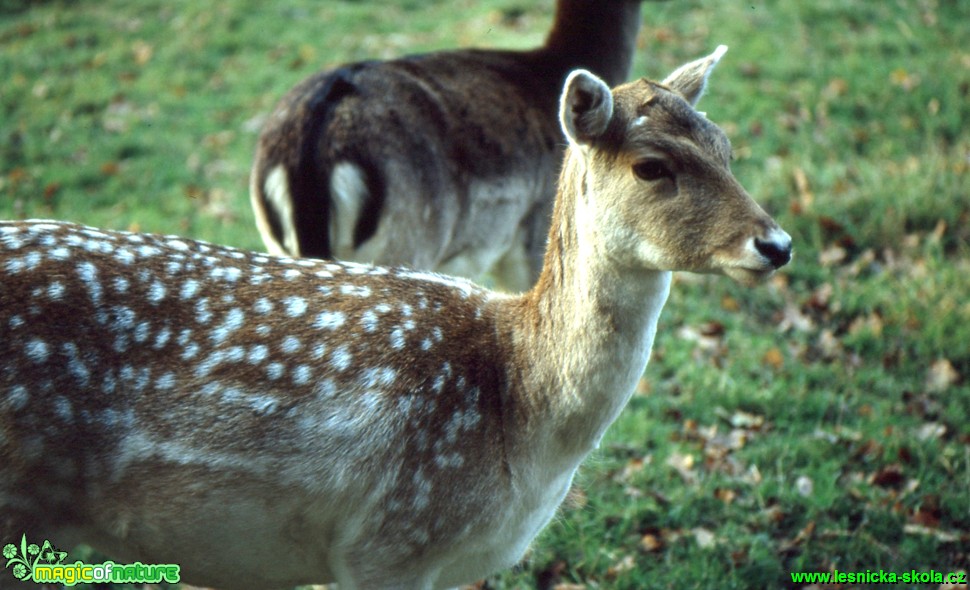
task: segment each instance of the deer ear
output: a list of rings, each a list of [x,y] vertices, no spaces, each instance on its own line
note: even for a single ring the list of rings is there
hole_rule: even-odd
[[[663,81],[664,85],[681,94],[691,105],[696,105],[705,90],[708,78],[714,67],[726,52],[728,48],[724,45],[720,45],[713,53],[708,56],[681,66]]]
[[[560,120],[563,130],[570,142],[582,145],[590,145],[605,132],[613,116],[613,95],[607,84],[593,74],[585,70],[576,70],[568,75],[560,101]]]

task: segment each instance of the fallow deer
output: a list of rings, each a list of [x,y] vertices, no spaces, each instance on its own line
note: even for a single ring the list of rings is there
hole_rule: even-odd
[[[334,258],[390,265],[399,264],[477,279],[488,270],[507,290],[525,290],[535,281],[541,266],[563,145],[555,114],[563,80],[572,69],[587,68],[612,86],[628,80],[640,23],[640,0],[558,0],[554,24],[543,47],[530,51],[462,50],[351,64],[313,76],[289,91],[269,117],[260,136],[249,187],[258,227],[268,251],[297,257]]]
[[[61,548],[85,541],[117,560],[178,564],[187,583],[228,588],[277,588],[336,581],[341,589],[447,589],[513,565],[557,510],[577,469],[628,401],[648,361],[673,270],[723,274],[752,287],[790,261],[792,240],[749,196],[729,170],[730,145],[722,130],[693,108],[725,47],[680,68],[662,83],[640,80],[611,89],[599,78],[580,69],[566,79],[559,114],[568,143],[542,273],[533,289],[517,295],[495,293],[460,279],[418,270],[271,256],[176,237],[102,230],[53,221],[0,223],[0,540],[47,539]]]

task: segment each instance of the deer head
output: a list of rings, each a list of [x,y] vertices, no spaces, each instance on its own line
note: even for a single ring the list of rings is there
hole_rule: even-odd
[[[791,259],[791,238],[754,202],[730,171],[731,147],[725,133],[694,107],[705,89],[708,76],[727,48],[722,46],[709,56],[682,66],[659,84],[643,78],[611,90],[595,76],[583,70],[573,72],[567,80],[561,103],[560,120],[570,145],[563,177],[574,183],[570,190],[579,192],[577,220],[597,235],[603,246],[620,265],[649,269],[723,274],[748,285],[764,279]]]

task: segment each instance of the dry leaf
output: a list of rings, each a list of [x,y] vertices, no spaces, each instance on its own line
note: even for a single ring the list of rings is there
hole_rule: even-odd
[[[643,550],[647,552],[655,552],[660,551],[663,547],[663,542],[661,538],[653,534],[646,534],[641,537],[640,545]]]
[[[631,554],[624,557],[607,569],[606,575],[608,579],[614,579],[618,574],[634,570],[636,564],[634,556]]]
[[[702,548],[711,548],[716,542],[716,537],[714,533],[702,527],[696,527],[692,532],[699,547]]]
[[[733,490],[729,488],[715,488],[714,493],[715,498],[721,501],[725,504],[731,504],[737,498],[737,493]]]
[[[697,475],[693,470],[695,460],[692,454],[681,454],[675,451],[667,458],[666,465],[675,469],[685,482],[685,483],[690,484],[696,483],[697,479]]]
[[[920,440],[937,439],[941,438],[946,434],[947,430],[946,425],[934,422],[927,422],[918,429],[917,436]]]
[[[802,475],[797,478],[795,485],[797,493],[804,497],[808,497],[812,495],[814,486],[812,478]]]
[[[819,264],[824,267],[829,267],[837,265],[846,260],[848,253],[846,249],[838,245],[833,245],[826,248],[819,253],[818,260]]]
[[[948,359],[939,359],[931,365],[927,372],[926,379],[926,387],[931,392],[940,392],[944,391],[956,383],[960,378],[959,374]]]
[[[132,45],[132,51],[136,64],[143,67],[149,61],[150,61],[153,55],[153,47],[149,44],[143,41],[135,41]]]
[[[768,350],[763,356],[762,361],[763,362],[776,370],[780,369],[784,364],[784,356],[780,349],[776,347]]]
[[[870,485],[876,485],[882,487],[895,487],[900,485],[906,479],[899,465],[890,465],[876,472],[870,476],[869,481]]]

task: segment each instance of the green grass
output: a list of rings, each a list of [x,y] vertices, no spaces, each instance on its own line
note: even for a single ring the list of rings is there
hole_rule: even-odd
[[[970,563],[970,116],[970,4],[961,0],[683,2],[647,3],[635,74],[657,77],[723,43],[731,46],[700,106],[732,136],[736,176],[796,239],[793,265],[769,285],[747,290],[722,278],[679,276],[665,312],[644,387],[579,474],[573,496],[517,569],[488,579],[485,588],[553,588],[562,583],[594,588],[785,588],[793,571],[956,570]],[[109,227],[176,233],[248,248],[262,248],[248,207],[247,176],[259,122],[284,92],[308,74],[341,62],[462,45],[526,47],[539,43],[551,16],[551,3],[518,0],[278,1],[105,0],[69,2],[0,0],[0,217],[53,217]]]

